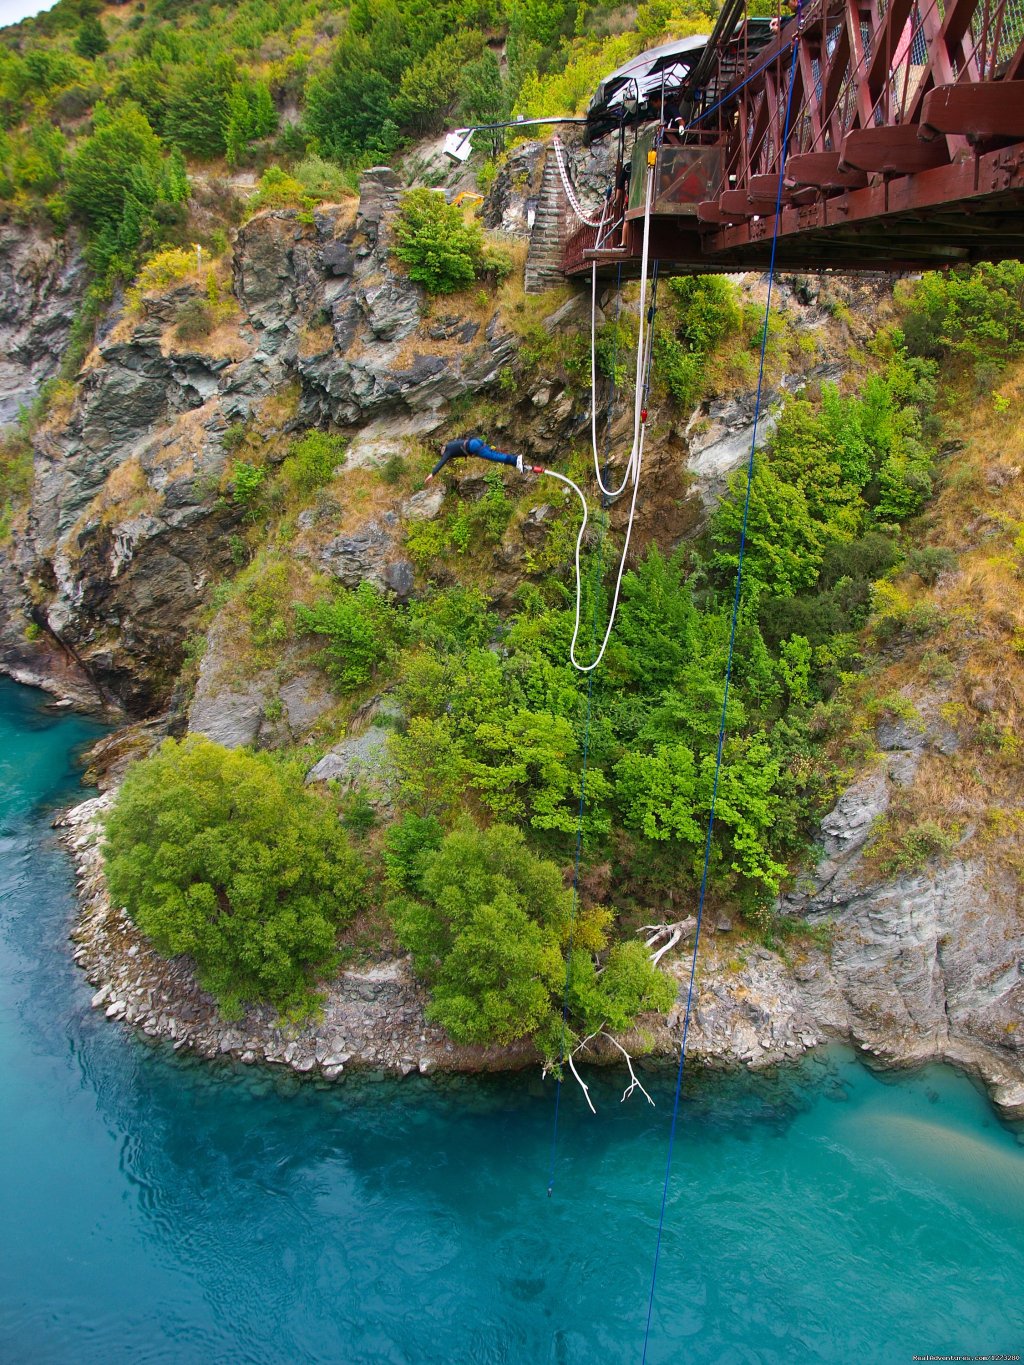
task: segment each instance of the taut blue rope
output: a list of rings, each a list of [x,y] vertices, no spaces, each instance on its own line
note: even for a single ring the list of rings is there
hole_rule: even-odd
[[[659,1261],[663,1235],[690,1021],[701,927],[707,888],[717,796],[726,729],[727,707],[741,594],[742,574],[752,486],[758,422],[760,413],[771,300],[795,75],[797,38],[794,38],[791,53],[791,70],[780,156],[780,167],[768,278],[768,287],[761,344],[754,424],[747,466],[746,489],[733,603],[727,661],[712,791],[697,912],[694,945],[689,976],[683,1032],[675,1089],[668,1148],[651,1281],[642,1359],[646,1365]]]

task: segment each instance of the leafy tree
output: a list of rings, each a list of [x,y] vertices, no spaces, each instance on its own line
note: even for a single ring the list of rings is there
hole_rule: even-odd
[[[478,57],[483,47],[483,36],[478,33],[448,35],[403,72],[394,106],[396,122],[417,137],[442,130],[456,102],[465,65],[470,60]]]
[[[188,182],[181,156],[164,156],[162,144],[141,110],[131,104],[112,111],[100,105],[95,114],[95,132],[82,143],[67,167],[67,202],[72,213],[90,229],[89,257],[96,270],[132,273],[136,255],[146,237],[159,237],[158,215],[163,207],[181,204],[188,196]]]
[[[571,33],[576,10],[575,0],[508,0],[509,21],[511,30],[546,47],[554,45],[560,35]]]
[[[281,471],[285,481],[302,494],[309,494],[331,481],[336,467],[344,462],[347,439],[338,435],[314,429],[308,432],[294,443],[288,456],[283,463]]]
[[[253,140],[269,136],[277,128],[277,114],[268,85],[263,80],[255,82],[236,80],[232,86],[228,97],[224,138],[227,159],[230,165],[236,165]]]
[[[327,672],[340,689],[348,691],[368,681],[378,667],[393,656],[402,632],[402,624],[396,609],[388,596],[365,580],[354,590],[338,588],[333,595],[310,608],[301,605],[296,608],[296,621],[301,630],[324,637],[326,642],[321,658]]]
[[[329,70],[310,80],[306,92],[305,126],[318,151],[342,160],[358,158],[367,154],[387,158],[395,151],[400,141],[393,103],[393,86],[390,80],[371,64],[368,45],[354,41],[346,46],[341,45]]]
[[[78,55],[86,59],[93,59],[105,53],[109,47],[109,43],[102,25],[98,18],[90,16],[83,19],[78,32],[74,45],[75,50]]]
[[[479,757],[468,768],[475,788],[492,813],[503,818],[526,819],[533,828],[571,833],[577,826],[579,793],[578,744],[572,727],[567,719],[529,710],[516,710],[498,719],[480,722],[473,735],[474,748]],[[588,824],[593,830],[609,786],[600,771],[592,770],[588,776]]]
[[[522,832],[502,824],[481,831],[465,821],[435,849],[419,855],[416,895],[398,899],[391,907],[398,938],[412,953],[416,969],[431,988],[430,1014],[460,1043],[508,1043],[532,1034],[549,1059],[558,1055],[560,1036],[560,997],[565,978],[563,952],[568,942],[574,899],[554,863],[540,859],[527,848]],[[604,909],[579,907],[573,928],[571,1028],[629,1027],[642,1009],[667,1009],[675,993],[674,983],[653,969],[639,944],[612,948],[599,976],[592,955],[606,949],[609,917]]]
[[[309,1009],[315,976],[334,966],[336,931],[356,910],[363,881],[362,870],[331,808],[304,788],[301,770],[265,756],[230,750],[195,735],[182,742],[167,741],[156,754],[130,769],[107,823],[105,857],[111,894],[163,954],[193,956],[201,984],[215,995],[226,1017],[237,1017],[246,1002],[267,1000],[283,1011]]]
[[[164,124],[165,135],[187,154],[202,158],[214,158],[225,154],[227,132],[231,116],[231,95],[236,82],[236,67],[231,58],[225,56],[212,60],[185,66],[177,72],[169,88]]]
[[[677,277],[670,281],[670,290],[677,307],[676,336],[693,351],[708,355],[727,337],[740,329],[742,318],[734,286],[726,277],[711,275]]]
[[[418,188],[409,192],[403,199],[401,212],[395,226],[396,254],[409,268],[409,278],[424,285],[429,293],[444,294],[456,292],[472,283],[482,266],[483,238],[479,225],[467,223],[459,209],[446,203],[443,195],[425,188]]]
[[[419,816],[408,810],[401,819],[392,825],[385,836],[383,858],[389,884],[397,890],[421,894],[423,866],[425,855],[439,849],[444,836],[443,828],[435,816]]]
[[[753,579],[775,596],[789,596],[814,584],[821,565],[826,537],[821,524],[812,517],[804,492],[775,473],[769,461],[762,458],[755,461],[746,533],[745,574],[748,580]],[[715,564],[729,575],[735,574],[746,492],[746,471],[739,471],[729,479],[729,496],[722,501],[713,518],[712,537],[721,548]]]
[[[437,717],[415,716],[410,720],[406,734],[392,736],[388,747],[398,780],[398,791],[401,802],[419,816],[449,822],[460,809],[468,778],[465,746],[461,738],[454,733],[450,719],[446,716]]]
[[[1024,353],[1024,263],[1008,260],[924,275],[911,292],[903,330],[910,355],[936,358],[946,354],[959,354],[971,360],[1000,364]]]
[[[631,752],[622,757],[616,767],[617,793],[626,827],[640,830],[647,839],[662,840],[672,838],[684,842],[694,851],[700,844],[703,833],[697,799],[698,770],[693,751],[685,744],[660,744],[654,753]]]
[[[571,911],[571,893],[564,888],[558,868],[530,853],[520,832],[501,824],[483,832],[466,823],[447,837],[439,849],[423,858],[422,899],[396,901],[392,912],[400,942],[412,952],[416,970],[431,986],[430,1016],[443,1025],[457,1042],[511,1042],[535,1031],[544,1022],[564,972],[559,942]]]
[[[489,124],[511,120],[512,100],[510,87],[494,52],[487,48],[476,59],[469,61],[463,66],[459,79],[458,91],[460,120],[466,124]],[[504,147],[506,135],[502,129],[474,135],[474,146],[480,145],[488,149],[492,157],[497,157]]]

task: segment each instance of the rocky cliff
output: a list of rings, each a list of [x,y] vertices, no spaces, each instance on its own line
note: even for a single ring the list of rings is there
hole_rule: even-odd
[[[120,306],[101,329],[70,405],[55,408],[35,436],[33,494],[4,549],[0,667],[78,701],[95,696],[148,723],[129,732],[112,764],[187,726],[230,745],[305,743],[335,703],[307,650],[291,646],[280,659],[239,663],[238,612],[217,602],[216,586],[236,572],[246,507],[230,494],[228,476],[239,430],[273,469],[293,432],[327,426],[347,439],[344,479],[298,515],[287,542],[292,559],[351,587],[368,580],[406,599],[422,586],[403,546],[408,527],[438,517],[446,492],[366,485],[361,475],[481,414],[515,448],[542,460],[562,452],[588,427],[587,392],[554,362],[529,363],[523,337],[575,337],[589,326],[589,301],[562,288],[515,314],[490,290],[433,303],[399,270],[388,248],[401,184],[392,170],[366,172],[359,201],[302,214],[288,209],[257,214],[238,232],[230,263],[230,314],[201,342],[182,342],[174,321],[202,284],[191,280]],[[822,823],[817,863],[781,907],[822,930],[786,955],[755,946],[730,918],[709,926],[691,1042],[704,1059],[764,1065],[792,1057],[829,1036],[846,1036],[888,1065],[944,1057],[982,1075],[1007,1113],[1024,1114],[1024,941],[1015,878],[991,849],[970,844],[897,875],[885,875],[870,854],[881,820],[939,767],[964,763],[960,736],[937,698],[914,725],[883,722],[856,779]],[[374,1066],[493,1065],[496,1058],[456,1056],[424,1022],[422,993],[394,961],[342,983],[328,1013],[334,1032],[285,1038],[262,1016],[225,1031],[180,964],[164,971],[103,899],[93,850],[82,954],[100,987],[95,1004],[178,1044],[330,1070],[347,1054]],[[639,539],[671,544],[699,524],[750,445],[753,395],[743,391],[714,400],[684,421],[656,412]],[[844,346],[866,339],[890,304],[884,286],[788,281],[779,298],[809,343],[774,381],[775,394],[840,372]],[[36,382],[59,349],[81,274],[73,256],[8,242],[6,261],[36,251],[38,287],[7,288],[9,324]],[[376,697],[355,726],[311,767],[310,780],[347,781],[378,772],[387,700]],[[488,589],[498,606],[523,580],[552,526],[552,506],[540,502],[494,547]],[[524,238],[543,163],[535,150],[521,154],[524,174],[501,181],[486,209],[491,219]],[[200,621],[205,651],[184,683],[181,664]],[[679,1045],[679,1011],[654,1036],[665,1052]],[[469,503],[485,490],[480,479],[464,478],[454,492]],[[743,286],[753,301],[764,297],[761,281]]]
[[[59,240],[35,229],[8,227],[0,232],[0,428],[16,419],[20,410],[35,401],[44,383],[56,375],[87,285],[86,272],[77,237],[73,233]]]

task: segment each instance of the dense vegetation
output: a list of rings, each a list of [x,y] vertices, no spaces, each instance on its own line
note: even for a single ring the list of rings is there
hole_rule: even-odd
[[[58,232],[75,219],[90,233],[90,259],[101,279],[131,276],[142,252],[199,239],[217,246],[210,228],[210,207],[226,227],[238,210],[226,186],[219,204],[207,202],[204,225],[188,224],[184,157],[216,174],[239,166],[267,170],[263,203],[289,202],[338,194],[344,183],[336,168],[356,171],[451,123],[505,119],[540,95],[569,111],[590,95],[566,75],[583,59],[589,68],[613,65],[646,45],[706,23],[708,9],[697,0],[643,4],[634,27],[632,11],[608,2],[586,6],[581,0],[244,0],[242,4],[150,0],[133,6],[103,9],[95,0],[61,0],[50,11],[0,33],[0,200],[19,216],[45,216]],[[501,134],[482,138],[491,155],[503,147]]]
[[[512,1041],[529,1034],[549,1057],[560,1051],[565,955],[571,953],[568,1039],[629,1024],[647,1008],[665,1008],[673,986],[650,967],[633,931],[643,921],[678,918],[692,904],[700,880],[713,780],[745,476],[737,473],[701,539],[671,551],[652,544],[625,578],[617,630],[591,693],[583,839],[585,872],[575,902],[563,878],[577,826],[588,708],[586,683],[566,661],[573,614],[570,560],[575,510],[569,503],[552,521],[546,544],[529,555],[514,609],[496,613],[485,587],[492,557],[542,494],[491,473],[473,500],[451,500],[439,519],[409,524],[406,545],[430,590],[403,607],[369,582],[350,590],[304,574],[287,552],[290,519],[338,475],[345,444],[321,431],[292,438],[274,474],[239,427],[229,486],[249,511],[254,539],[265,545],[235,585],[256,665],[265,669],[297,654],[320,665],[339,699],[335,727],[386,688],[396,706],[386,805],[373,785],[329,803],[355,835],[369,879],[364,905],[381,908],[432,991],[431,1015],[459,1042]],[[914,550],[904,528],[928,505],[937,475],[939,365],[959,364],[968,347],[1003,347],[1021,318],[1005,302],[1020,267],[1009,265],[939,282],[928,276],[904,301],[902,326],[881,330],[851,392],[826,385],[787,402],[754,468],[740,613],[709,877],[711,904],[740,908],[751,930],[772,940],[786,926],[774,915],[774,898],[800,864],[813,823],[843,777],[830,741],[844,713],[841,697],[876,644],[928,634],[935,621],[896,584],[905,569],[928,580],[950,564],[948,550]],[[761,325],[725,280],[680,281],[667,294],[658,319],[661,400],[672,408],[694,383],[730,382],[757,352]],[[974,321],[936,344],[924,322],[965,293],[974,300]],[[616,375],[631,329],[622,321],[607,323],[598,345],[603,372]],[[289,999],[282,985],[259,981],[250,975],[219,978],[219,992],[232,1003],[255,993]],[[613,552],[600,528],[583,573],[590,588],[604,577]],[[369,479],[415,487],[415,470],[400,459]],[[178,910],[168,901],[150,930],[169,949],[182,950],[168,928]],[[583,616],[600,626],[608,601],[588,591]],[[571,344],[556,352],[571,382],[579,360]],[[770,348],[788,345],[783,320],[772,318]],[[137,898],[152,870],[138,865]],[[557,363],[550,339],[542,364]],[[990,343],[994,315],[1003,331]]]
[[[443,838],[439,822],[409,814],[390,831],[387,860],[391,880],[403,893],[389,905],[400,939],[412,951],[415,967],[432,988],[431,1014],[459,1043],[511,1042],[531,1034],[548,1059],[557,1060],[562,1048],[562,1006],[566,980],[566,954],[570,955],[568,1021],[576,1036],[607,1028],[626,1029],[645,1010],[667,1010],[675,996],[675,983],[651,967],[644,946],[636,942],[607,945],[612,914],[601,906],[589,906],[574,915],[574,893],[566,888],[556,865],[531,853],[521,830],[500,823],[483,830],[464,820]]]
[[[354,913],[363,883],[362,869],[329,805],[303,789],[301,768],[261,755],[227,751],[208,740],[192,737],[180,744],[168,740],[155,756],[130,770],[107,825],[106,863],[111,893],[162,953],[194,957],[200,982],[216,996],[226,1016],[236,1016],[247,1002],[269,1000],[284,1012],[305,1013],[314,1002],[315,975],[328,971],[337,961],[336,934]]]
[[[569,1029],[575,1038],[667,1006],[673,991],[635,939],[642,919],[680,917],[700,882],[713,782],[746,475],[738,474],[700,539],[646,549],[626,576],[614,640],[591,692],[568,662],[575,507],[557,504],[544,541],[526,553],[517,594],[497,608],[488,589],[493,567],[541,496],[492,473],[438,518],[410,524],[405,545],[424,590],[406,607],[367,582],[349,591],[309,574],[289,553],[299,514],[329,489],[345,459],[345,440],[323,431],[293,436],[272,466],[263,442],[241,425],[223,434],[231,457],[219,492],[245,513],[230,550],[239,576],[216,590],[214,606],[233,602],[255,668],[319,667],[337,696],[324,746],[386,688],[396,708],[388,751],[389,789],[313,795],[302,787],[299,761],[226,752],[200,740],[169,746],[131,772],[109,827],[110,886],[162,952],[189,953],[228,1013],[261,998],[288,1012],[309,1008],[316,979],[334,966],[338,931],[356,916],[379,911],[432,989],[431,1013],[461,1043],[534,1039],[549,1057],[559,1052],[566,955],[570,955]],[[51,12],[4,32],[0,45],[0,196],[13,216],[83,229],[97,285],[69,355],[79,356],[106,289],[134,278],[127,302],[193,272],[192,241],[222,253],[240,211],[225,177],[241,166],[263,173],[249,207],[303,206],[347,192],[356,171],[453,122],[582,108],[602,73],[646,45],[707,26],[708,6],[655,0],[633,9],[571,0],[357,0],[249,0],[239,5],[157,0],[113,11],[85,0],[60,0]],[[1007,359],[1024,354],[1024,266],[1008,262],[926,277],[902,289],[900,326],[883,329],[842,389],[826,385],[789,400],[756,463],[709,884],[713,904],[740,908],[752,933],[779,935],[774,900],[800,863],[813,822],[843,776],[835,738],[851,683],[877,647],[929,635],[936,615],[900,584],[935,581],[956,557],[943,544],[913,548],[913,527],[937,488],[940,375],[986,396]],[[672,280],[662,290],[655,342],[654,401],[681,425],[705,396],[752,385],[763,319],[727,279]],[[431,294],[458,294],[509,269],[473,222],[423,185],[406,196],[395,236],[397,258]],[[498,383],[498,399],[513,404],[523,373],[544,370],[581,394],[588,376],[585,340],[550,337],[538,318],[519,320],[520,352]],[[31,447],[18,433],[0,447],[0,537],[31,475]],[[584,616],[600,635],[611,549],[603,521],[588,548]],[[630,309],[598,336],[600,372],[621,385],[633,337]],[[892,869],[951,844],[949,829],[923,821],[883,855]],[[181,340],[206,336],[224,308],[215,274],[175,325]],[[577,898],[567,888],[587,747],[583,877]],[[395,498],[423,473],[415,451],[380,472]],[[776,314],[768,321],[770,361],[800,343]],[[499,134],[482,141],[490,159],[503,150]]]

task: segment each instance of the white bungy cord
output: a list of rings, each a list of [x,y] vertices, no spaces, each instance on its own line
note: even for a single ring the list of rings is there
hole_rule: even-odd
[[[648,352],[653,334],[647,325],[646,302],[650,225],[655,166],[648,165],[641,264],[640,311],[634,407],[633,440],[623,480],[617,489],[608,489],[602,479],[596,429],[596,328],[597,263],[592,264],[591,358],[591,433],[594,464],[598,485],[606,498],[618,498],[631,482],[632,493],[627,525],[608,623],[599,651],[591,663],[583,666],[576,657],[582,600],[581,549],[588,522],[588,507],[584,494],[573,480],[548,468],[543,472],[569,486],[579,499],[583,515],[575,546],[576,595],[574,628],[570,649],[570,659],[576,670],[587,674],[598,667],[606,650],[615,621],[623,576],[633,528],[647,424],[641,416],[644,406],[644,378],[647,370]]]

